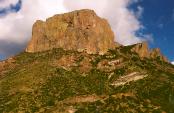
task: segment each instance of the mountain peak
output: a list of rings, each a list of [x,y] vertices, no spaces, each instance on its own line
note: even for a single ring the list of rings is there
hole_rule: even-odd
[[[71,113],[116,113],[114,112],[127,113],[132,112],[136,113],[140,112],[145,113],[151,112],[168,113],[174,113],[174,86],[174,66],[170,64],[167,60],[161,53],[159,48],[149,50],[147,41],[133,45],[124,46],[114,41],[114,35],[107,21],[97,16],[94,11],[85,9],[63,14],[53,16],[45,21],[39,20],[33,25],[32,39],[27,48],[26,51],[8,59],[0,62],[0,113]],[[89,53],[101,53],[99,54],[87,54]]]
[[[115,45],[114,40],[114,34],[110,26],[106,20],[99,17],[96,14],[93,10],[85,9],[81,10],[79,10],[68,13],[55,15],[55,16],[48,18],[45,22],[40,20],[36,21],[36,22],[33,26],[32,34],[32,38],[29,44],[26,49],[26,52],[38,52],[48,50],[50,50],[54,48],[62,48],[66,50],[72,50],[85,51],[88,53],[99,53],[101,54],[106,53],[108,49],[112,49]]]
[[[102,54],[107,53],[108,49],[112,49],[116,47],[120,47],[121,45],[115,42],[114,41],[114,34],[109,24],[106,19],[100,18],[93,10],[85,9],[81,9],[83,10],[78,10],[71,12],[62,14],[58,14],[54,16],[47,19],[45,20],[47,21],[38,20],[34,23],[32,31],[32,38],[26,49],[26,52],[30,52],[32,53],[45,51],[50,50],[54,48],[62,48],[65,50],[85,51],[89,54],[95,54],[97,53]],[[156,49],[150,50],[148,47],[148,43],[144,41],[144,42],[136,44],[135,45],[132,49],[131,51],[137,53],[140,57],[141,58],[150,58],[154,59],[159,57],[160,60],[164,61],[168,61],[166,57],[163,56],[158,48]]]

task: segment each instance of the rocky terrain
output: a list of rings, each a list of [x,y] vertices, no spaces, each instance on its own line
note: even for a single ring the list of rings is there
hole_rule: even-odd
[[[159,49],[154,49],[150,50],[147,43],[145,42],[128,46],[123,46],[115,42],[113,33],[107,21],[98,17],[92,10],[81,10],[54,16],[46,20],[46,22],[38,21],[34,24],[32,38],[27,47],[26,51],[22,52],[15,56],[6,60],[0,62],[0,113],[174,113],[174,66],[169,63],[165,56],[163,56]]]
[[[133,49],[132,47],[132,52],[136,52],[141,58],[146,58],[144,57],[149,58],[154,58],[152,59],[159,58],[161,60],[166,61],[164,62],[168,62],[168,60],[161,52],[159,48],[157,48],[150,50],[148,47],[148,43],[146,42],[141,42],[143,43],[136,44],[136,45]]]
[[[101,18],[97,16],[95,12],[91,10],[83,9],[85,10],[74,11],[74,12],[58,15],[56,15],[52,17],[47,19],[46,22],[39,20],[33,25],[32,38],[31,42],[29,44],[26,50],[28,52],[36,52],[48,50],[55,48],[63,48],[67,50],[70,50],[87,51],[87,53],[98,53],[102,54],[107,52],[107,50],[115,47],[114,44],[114,34],[111,29],[110,26],[106,20]]]

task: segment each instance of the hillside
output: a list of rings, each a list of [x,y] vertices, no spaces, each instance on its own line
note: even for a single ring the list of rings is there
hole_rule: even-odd
[[[109,51],[107,54],[103,55],[94,54],[90,55],[84,52],[70,51],[66,51],[62,49],[54,49],[49,51],[37,53],[22,53],[4,62],[4,68],[0,72],[0,112],[35,112],[46,113],[69,112],[74,111],[78,113],[93,112],[135,112],[165,112],[170,113],[174,112],[173,106],[174,104],[174,66],[168,63],[161,61],[158,59],[142,59],[135,53],[130,51],[135,45],[131,46],[121,47]]]
[[[0,113],[142,113],[174,113],[174,66],[168,62],[167,58],[162,55],[159,48],[150,50],[146,42],[128,46],[123,46],[114,42],[114,38],[112,30],[106,20],[99,17],[91,10],[80,10],[69,13],[54,16],[44,21],[37,21],[33,26],[33,31],[31,40],[25,51],[15,56],[3,61],[0,61]]]

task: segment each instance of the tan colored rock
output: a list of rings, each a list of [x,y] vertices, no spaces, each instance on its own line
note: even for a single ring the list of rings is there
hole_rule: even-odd
[[[0,78],[2,74],[3,75],[5,72],[5,70],[12,68],[16,67],[15,66],[14,61],[15,63],[15,59],[12,57],[8,58],[7,60],[1,61],[0,62]]]
[[[123,62],[123,58],[118,58],[120,59],[114,59],[110,61],[106,60],[107,59],[100,61],[97,65],[97,69],[101,70],[105,72],[110,72],[116,69],[122,68],[124,66]]]
[[[56,60],[53,62],[53,66],[63,67],[64,68],[69,69],[73,66],[76,66],[76,60],[77,58],[75,56],[71,55],[65,55],[60,58],[61,59]]]
[[[84,51],[84,50],[88,53],[98,53],[102,54],[107,52],[107,50],[115,47],[114,40],[114,34],[112,31],[110,26],[106,20],[99,17],[96,14],[93,10],[83,9],[85,10],[79,10],[68,13],[53,16],[53,17],[47,19],[46,22],[38,20],[33,26],[32,34],[32,38],[29,44],[26,49],[26,52],[38,52],[47,50],[51,50],[53,48],[62,48],[66,50],[73,50]]]
[[[117,42],[115,42],[115,48],[123,47],[123,45]]]
[[[147,42],[143,42],[143,43],[136,44],[132,49],[132,50],[130,51],[135,52],[141,57],[139,58],[146,58],[144,57],[149,58],[150,58],[154,59],[158,57],[159,57],[161,61],[169,62],[168,61],[168,60],[161,52],[159,48],[154,48],[156,49],[149,50],[148,45],[148,43]]]
[[[150,55],[148,46],[147,42],[143,42],[143,43],[136,44],[135,47],[133,47],[131,51],[134,52],[136,52],[141,58],[148,57],[149,57],[149,53]]]
[[[6,62],[2,61],[0,63],[0,72],[4,69],[5,63]]]
[[[152,49],[150,53],[150,57],[154,59],[157,58],[158,58],[163,61],[168,62],[168,59],[163,55],[162,54],[159,48],[154,48],[156,49]]]
[[[90,63],[91,61],[91,59],[87,57],[83,57],[85,58],[80,62],[79,68],[81,73],[85,73],[89,72],[92,68],[92,64]]]

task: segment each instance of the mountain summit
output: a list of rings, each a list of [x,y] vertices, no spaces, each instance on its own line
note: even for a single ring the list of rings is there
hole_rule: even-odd
[[[44,22],[45,21],[38,20],[34,23],[32,31],[32,36],[31,40],[26,49],[26,52],[30,52],[33,53],[37,52],[41,52],[55,48],[62,48],[65,50],[71,50],[84,51],[90,54],[95,54],[97,53],[102,54],[106,53],[109,49],[112,49],[121,45],[115,42],[114,41],[114,34],[110,26],[106,20],[99,17],[96,14],[93,10],[85,9],[81,10],[77,10],[69,13],[62,14],[59,14],[49,18]],[[147,42],[143,42],[143,43],[136,44],[136,46],[131,50],[137,53],[142,58],[155,58],[159,57],[159,59],[168,62],[167,58],[162,55],[159,49],[157,49],[149,50]]]
[[[93,10],[83,9],[85,10],[79,10],[68,13],[56,15],[52,17],[47,19],[46,22],[39,20],[33,25],[32,35],[32,39],[28,46],[26,50],[26,52],[37,52],[41,51],[50,50],[54,48],[62,48],[66,50],[73,50],[84,51],[84,50],[88,53],[98,53],[102,54],[106,53],[108,49],[110,49],[114,48],[114,34],[110,26],[106,20],[99,17],[96,14]]]

